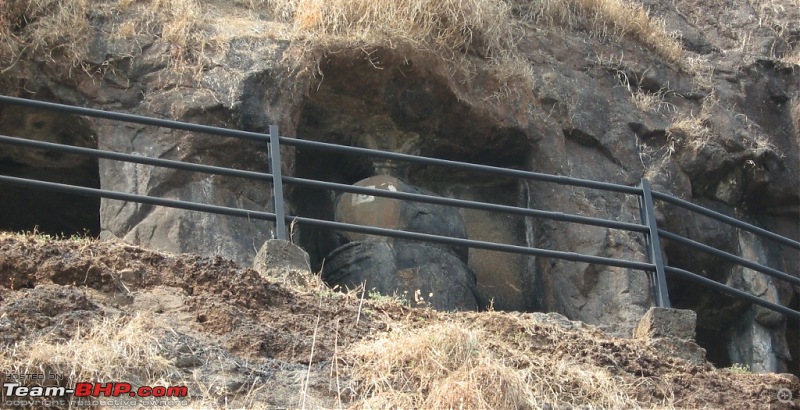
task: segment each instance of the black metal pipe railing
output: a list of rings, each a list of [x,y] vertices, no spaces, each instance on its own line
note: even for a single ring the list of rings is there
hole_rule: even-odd
[[[659,236],[720,257],[795,285],[800,285],[800,278],[657,228],[652,203],[653,198],[678,206],[800,250],[800,242],[782,236],[731,217],[664,193],[651,192],[646,179],[638,187],[475,164],[312,141],[280,136],[276,126],[271,126],[268,134],[236,130],[58,104],[12,97],[0,96],[0,104],[5,103],[131,123],[189,131],[270,143],[271,173],[263,173],[106,151],[90,148],[69,146],[0,135],[0,142],[33,148],[53,150],[67,153],[176,169],[271,182],[273,186],[276,213],[256,211],[110,191],[0,175],[0,182],[56,191],[125,201],[276,222],[276,230],[281,238],[286,238],[284,222],[291,221],[325,228],[404,239],[422,241],[626,268],[655,272],[654,291],[658,306],[670,306],[663,272],[677,275],[792,317],[800,317],[799,312],[682,269],[665,266],[660,259]],[[555,220],[644,233],[648,248],[648,257],[654,263],[648,263],[521,246],[386,229],[296,216],[284,215],[282,183],[320,189],[327,189],[360,194]],[[359,155],[489,174],[498,176],[531,180],[637,195],[644,224],[639,224],[510,206],[363,187],[284,176],[280,172],[280,144],[349,155]]]
[[[629,194],[641,194],[640,188],[623,185],[510,169],[485,165],[465,163],[455,161],[368,149],[278,136],[280,143],[297,147],[323,150],[351,155],[361,155],[428,165],[435,165],[502,176],[536,180],[564,185],[571,185]],[[73,114],[167,128],[211,134],[262,142],[269,142],[270,135],[260,133],[236,130],[141,116],[47,102],[0,95],[0,103],[10,104],[64,112]]]
[[[396,199],[436,204],[478,210],[541,218],[603,227],[643,233],[647,231],[647,227],[637,224],[556,212],[547,211],[481,202],[463,200],[459,199],[395,191],[391,191],[357,186],[292,177],[284,177],[283,181],[289,184],[321,189],[328,189],[358,194],[379,196]]]
[[[311,225],[346,231],[404,239],[437,243],[496,251],[546,257],[571,261],[605,265],[648,271],[655,270],[654,265],[648,263],[631,261],[567,252],[473,240],[381,228],[287,215],[284,221]],[[276,221],[276,214],[267,212],[243,210],[243,209],[169,199],[159,198],[86,187],[0,175],[1,182],[65,193],[127,201],[232,216],[271,221]]]
[[[656,268],[653,280],[653,291],[657,306],[667,308],[671,307],[671,303],[669,299],[668,290],[664,268],[665,264],[663,260],[662,250],[660,242],[650,182],[643,178],[641,183],[642,195],[638,198],[640,211],[642,220],[648,227],[648,232],[645,238],[645,242],[647,250],[648,261],[654,264]]]
[[[191,202],[172,199],[151,197],[147,196],[93,188],[22,178],[0,175],[0,182],[21,186],[47,190],[62,193],[104,198],[181,209],[254,219],[275,221],[275,214],[261,211],[254,211],[237,208]]]
[[[478,172],[499,176],[531,180],[603,190],[627,194],[641,195],[641,188],[624,185],[539,173],[505,168],[487,165],[460,162],[456,161],[369,149],[293,138],[279,135],[280,143],[296,147],[314,149],[349,155],[361,155],[413,163],[438,166],[467,171]]]
[[[688,201],[666,194],[657,192],[653,192],[653,197],[660,200],[670,203],[701,214],[719,221],[727,223],[736,227],[756,234],[770,239],[777,242],[791,247],[795,249],[800,249],[800,242],[779,235],[767,230],[739,220],[718,212],[706,208],[692,203]]]
[[[667,273],[679,276],[685,279],[699,283],[707,287],[733,296],[738,298],[743,299],[793,318],[800,319],[800,312],[791,309],[787,307],[764,300],[756,296],[738,289],[719,283],[715,281],[685,270],[678,268],[666,266],[665,270]]]
[[[260,142],[269,142],[269,134],[237,130],[182,122],[172,120],[160,119],[131,114],[114,112],[47,102],[0,95],[0,104],[10,104],[56,111],[92,117],[166,128],[223,136]]]
[[[385,190],[292,177],[282,177],[282,181],[288,184],[323,189],[331,189],[345,192],[421,202],[486,211],[490,211],[576,223],[644,233],[648,231],[647,227],[637,224],[569,214],[457,199],[427,195]],[[271,182],[273,181],[273,174],[219,167],[137,155],[120,153],[91,148],[71,146],[21,138],[0,135],[0,143],[46,150],[142,164],[182,170]]]
[[[272,182],[272,174],[199,164],[159,158],[154,158],[131,154],[127,154],[91,148],[64,145],[41,141],[0,135],[0,143],[22,146],[39,149],[43,149],[71,154],[83,155],[91,157],[149,165],[181,170],[256,180]]]
[[[745,267],[751,269],[758,271],[773,277],[790,283],[795,285],[800,286],[800,277],[796,277],[783,272],[748,260],[701,243],[661,229],[658,229],[658,235],[664,238],[689,247],[695,249],[717,256]]]
[[[288,239],[287,229],[285,221],[285,212],[282,173],[282,163],[280,159],[280,143],[278,137],[278,127],[275,125],[270,125],[270,134],[276,138],[270,138],[269,152],[270,160],[270,171],[272,174],[273,200],[276,217],[276,226],[275,224],[276,236],[280,239]]]

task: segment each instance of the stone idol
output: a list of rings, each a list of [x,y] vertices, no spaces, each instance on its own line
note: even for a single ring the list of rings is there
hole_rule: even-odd
[[[403,297],[416,305],[426,305],[438,310],[448,311],[465,310],[479,310],[485,308],[485,299],[478,293],[475,273],[468,266],[468,248],[391,238],[348,232],[342,232],[348,242],[333,251],[326,257],[322,274],[324,280],[330,285],[354,289],[363,286],[364,291]],[[459,238],[467,238],[464,220],[456,208],[359,194],[345,193],[338,198],[335,208],[335,220],[340,222]],[[399,192],[431,195],[396,177],[378,174],[360,181],[354,185]]]

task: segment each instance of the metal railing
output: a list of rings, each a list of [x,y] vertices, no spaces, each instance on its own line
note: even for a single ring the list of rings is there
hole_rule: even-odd
[[[271,126],[268,134],[229,129],[4,96],[0,96],[0,103],[43,109],[124,122],[237,138],[269,144],[270,172],[265,173],[163,159],[39,141],[10,136],[0,136],[0,143],[86,156],[268,182],[273,186],[274,212],[242,209],[162,198],[0,175],[0,183],[18,185],[67,193],[269,221],[275,222],[275,235],[281,239],[288,239],[286,222],[352,232],[460,246],[640,270],[650,275],[655,304],[661,307],[670,307],[666,274],[670,274],[697,282],[712,289],[746,300],[793,318],[800,318],[799,312],[685,270],[665,265],[662,259],[660,237],[687,246],[694,250],[709,253],[791,284],[800,286],[800,278],[716,249],[658,228],[654,210],[654,199],[678,206],[748,231],[794,249],[800,249],[799,242],[669,195],[651,191],[649,182],[645,179],[636,187],[561,176],[339,145],[280,136],[277,126]],[[442,236],[351,224],[285,214],[283,184],[330,190],[494,212],[623,230],[644,235],[648,262],[634,261],[524,246]],[[384,190],[281,175],[280,145],[352,155],[358,155],[454,169],[593,189],[637,196],[640,209],[641,224],[564,213],[427,195]]]

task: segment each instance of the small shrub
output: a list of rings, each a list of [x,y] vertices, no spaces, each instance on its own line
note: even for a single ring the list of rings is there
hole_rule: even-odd
[[[736,374],[748,374],[752,373],[749,365],[737,363],[733,363],[729,368],[726,369],[730,372]]]

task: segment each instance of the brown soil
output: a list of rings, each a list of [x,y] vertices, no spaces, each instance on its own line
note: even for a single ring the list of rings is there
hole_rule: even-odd
[[[158,340],[158,353],[175,370],[164,383],[187,384],[193,405],[217,407],[324,408],[363,406],[370,389],[358,365],[370,365],[363,355],[363,347],[399,334],[430,333],[453,326],[490,335],[481,347],[504,357],[504,365],[520,371],[538,357],[557,362],[568,361],[578,368],[602,369],[611,378],[632,389],[624,393],[641,407],[800,408],[800,383],[795,376],[740,373],[694,365],[682,359],[667,357],[636,340],[611,338],[595,328],[549,315],[489,312],[485,313],[442,313],[404,306],[392,301],[361,299],[355,294],[333,293],[318,284],[302,288],[284,285],[222,259],[185,255],[173,256],[119,243],[52,239],[0,233],[0,326],[2,333],[0,364],[6,374],[19,370],[19,350],[39,339],[62,344],[82,336],[81,330],[108,318],[147,315],[152,319],[149,329]],[[777,392],[787,388],[796,400],[792,403],[778,402]],[[557,408],[571,408],[567,392],[563,403],[552,403]],[[396,376],[389,384],[398,391],[403,389]],[[131,376],[120,370],[117,382]],[[570,385],[556,386],[569,393]],[[433,393],[420,387],[421,395]]]

